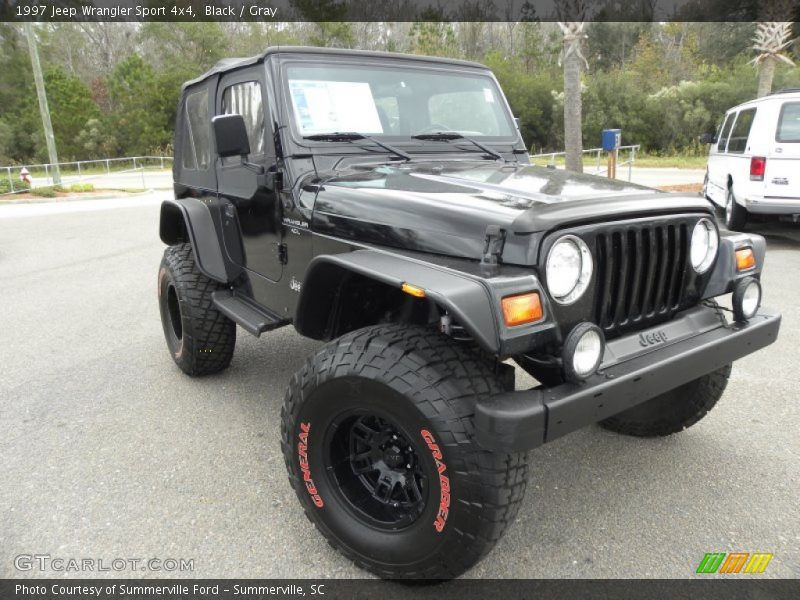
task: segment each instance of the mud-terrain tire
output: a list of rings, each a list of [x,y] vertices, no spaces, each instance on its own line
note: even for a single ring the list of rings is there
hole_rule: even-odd
[[[379,325],[352,332],[320,348],[291,379],[282,411],[282,446],[289,478],[307,516],[332,546],[360,566],[384,578],[447,579],[459,576],[486,555],[513,521],[524,496],[527,480],[527,455],[490,453],[477,446],[473,425],[474,406],[479,397],[503,391],[502,383],[482,356],[439,333],[417,326]]]
[[[680,432],[701,420],[716,404],[724,392],[732,369],[730,364],[719,369],[600,422],[601,427],[622,434],[640,437],[656,437],[665,436]]]
[[[233,355],[236,338],[236,324],[213,307],[211,292],[225,287],[202,274],[197,268],[190,243],[167,247],[165,251],[158,274],[158,296],[161,319],[168,348],[175,363],[188,375],[197,376],[219,372],[229,366]]]

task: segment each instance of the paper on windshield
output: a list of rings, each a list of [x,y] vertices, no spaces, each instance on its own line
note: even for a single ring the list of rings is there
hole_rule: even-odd
[[[289,85],[298,127],[301,135],[340,132],[383,133],[383,129],[369,84],[364,82],[353,82],[306,80],[290,80]]]

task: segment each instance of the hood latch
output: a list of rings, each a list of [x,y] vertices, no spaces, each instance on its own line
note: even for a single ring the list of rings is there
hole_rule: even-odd
[[[506,237],[506,231],[497,225],[490,225],[486,227],[485,238],[485,242],[481,264],[484,271],[488,274],[493,274],[497,272],[498,264],[502,254]]]

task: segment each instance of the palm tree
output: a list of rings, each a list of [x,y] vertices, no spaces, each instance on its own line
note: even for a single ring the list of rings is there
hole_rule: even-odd
[[[765,0],[761,15],[765,20],[758,22],[754,39],[753,48],[758,54],[752,62],[758,66],[758,97],[765,96],[771,92],[776,65],[781,62],[794,66],[793,61],[782,52],[793,42],[790,38],[792,31],[793,23],[785,20],[792,17],[792,0]],[[784,19],[782,22],[776,19]]]
[[[559,16],[566,18],[570,17],[575,20],[557,22],[563,34],[564,51],[563,56],[564,88],[564,125],[565,147],[565,169],[582,172],[583,168],[582,153],[582,111],[581,88],[581,71],[583,67],[588,65],[581,51],[581,41],[587,37],[584,32],[586,7],[583,0],[568,0],[558,6]]]

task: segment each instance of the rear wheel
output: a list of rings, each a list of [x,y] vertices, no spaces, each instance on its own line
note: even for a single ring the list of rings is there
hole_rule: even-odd
[[[233,355],[236,337],[236,324],[220,313],[213,305],[211,296],[212,292],[225,286],[208,278],[197,269],[190,243],[167,247],[164,253],[158,276],[158,297],[160,313],[167,346],[176,364],[188,375],[204,375],[221,371],[229,365]]]
[[[334,547],[362,567],[383,577],[440,579],[458,576],[488,553],[517,514],[526,486],[527,466],[524,454],[495,454],[479,448],[474,440],[473,409],[478,398],[503,391],[502,383],[479,355],[435,332],[418,327],[388,325],[365,328],[342,337],[319,350],[291,380],[282,413],[283,451],[290,480],[309,519]]]
[[[728,228],[733,231],[737,231],[741,230],[745,227],[747,220],[747,210],[736,201],[731,185],[727,188],[725,212],[725,223]]]

